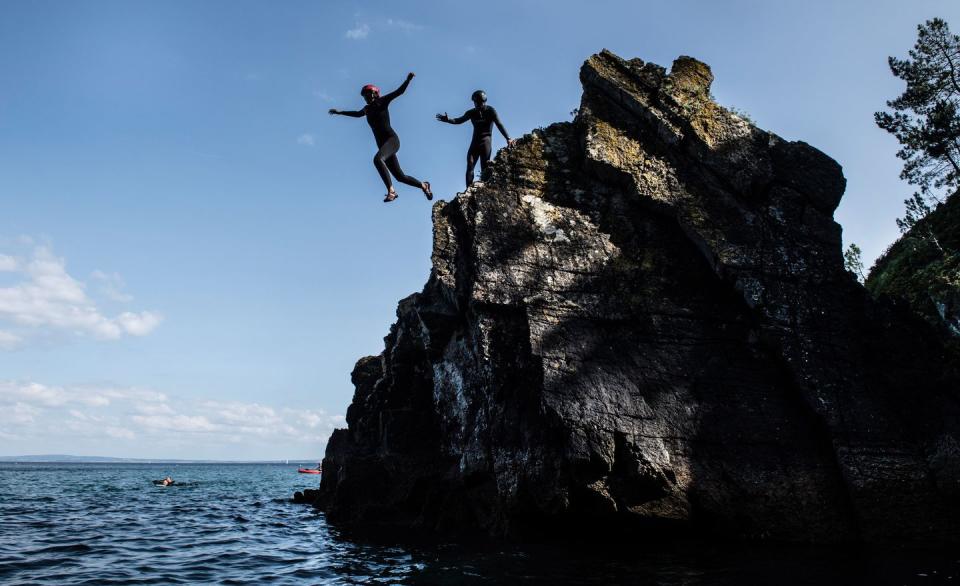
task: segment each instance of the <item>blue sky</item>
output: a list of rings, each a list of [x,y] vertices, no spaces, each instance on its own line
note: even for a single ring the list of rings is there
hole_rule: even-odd
[[[513,136],[565,119],[579,101],[578,69],[584,58],[602,48],[668,66],[677,55],[692,55],[713,66],[717,101],[747,112],[759,125],[788,139],[808,141],[841,162],[849,186],[836,218],[870,261],[898,236],[894,221],[911,189],[900,181],[895,140],[874,126],[871,114],[902,90],[885,65],[887,55],[904,55],[914,42],[916,24],[938,15],[960,29],[960,5],[953,0],[897,1],[572,2],[557,0],[387,2],[111,1],[67,2],[36,0],[0,2],[0,368],[0,455],[44,453],[149,457],[246,459],[319,457],[331,428],[340,425],[352,393],[348,375],[357,357],[379,353],[399,299],[421,288],[429,273],[430,207],[418,192],[400,185],[399,200],[388,206],[371,161],[375,148],[364,120],[327,116],[327,108],[359,109],[359,87],[370,82],[391,90],[412,70],[418,77],[390,110],[403,144],[399,158],[406,172],[431,181],[438,198],[449,199],[461,186],[469,128],[436,124],[435,112],[463,113],[473,89],[484,88]]]

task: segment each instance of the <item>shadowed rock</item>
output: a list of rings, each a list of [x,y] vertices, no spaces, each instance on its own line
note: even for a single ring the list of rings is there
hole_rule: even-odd
[[[839,164],[806,143],[785,141],[714,103],[708,90],[714,78],[708,66],[686,56],[675,61],[671,70],[604,51],[588,59],[580,71],[584,92],[577,119],[536,131],[501,153],[482,183],[433,208],[433,269],[424,290],[401,301],[382,355],[360,359],[352,375],[356,390],[344,430],[335,431],[328,444],[320,489],[297,497],[322,507],[331,521],[354,530],[509,536],[600,528],[643,539],[671,530],[749,538],[818,542],[895,540],[942,541],[957,539],[960,463],[957,381],[944,377],[942,340],[919,320],[872,300],[843,268],[840,227],[831,218],[846,185]]]

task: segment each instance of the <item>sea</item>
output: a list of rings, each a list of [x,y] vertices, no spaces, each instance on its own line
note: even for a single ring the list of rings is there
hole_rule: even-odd
[[[321,511],[291,501],[293,492],[318,485],[318,476],[298,474],[296,464],[115,464],[1,463],[0,468],[0,584],[76,585],[149,584],[424,584],[651,585],[903,585],[960,584],[960,551],[811,549],[720,544],[668,543],[639,545],[602,543],[590,536],[569,544],[385,544],[351,540],[327,523]],[[169,475],[178,482],[171,487],[155,486],[152,481]]]

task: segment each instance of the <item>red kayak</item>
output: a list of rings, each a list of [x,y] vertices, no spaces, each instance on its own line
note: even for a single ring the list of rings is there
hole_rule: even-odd
[[[310,474],[321,474],[321,470],[319,469],[313,469],[299,468],[298,471],[299,473]]]

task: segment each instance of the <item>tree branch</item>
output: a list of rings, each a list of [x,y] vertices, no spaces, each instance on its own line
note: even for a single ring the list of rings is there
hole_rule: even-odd
[[[956,92],[960,95],[960,83],[958,83],[956,69],[953,61],[950,56],[946,43],[941,43],[939,37],[936,45],[946,60],[949,68],[949,75],[951,84]]]

